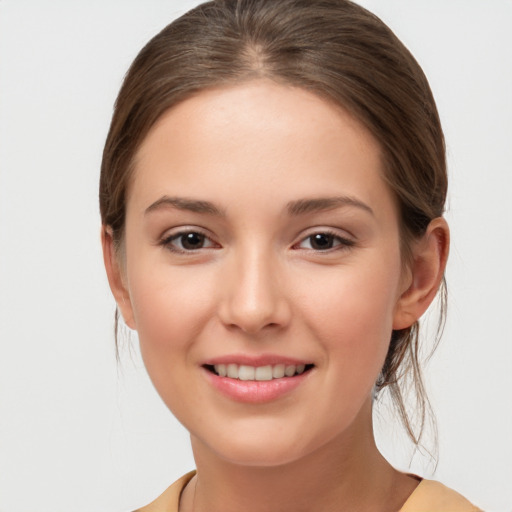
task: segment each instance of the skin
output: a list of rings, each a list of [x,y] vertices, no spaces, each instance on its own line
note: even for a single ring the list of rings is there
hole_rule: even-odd
[[[134,178],[128,192],[123,258],[115,254],[108,226],[103,233],[105,261],[110,284],[126,323],[138,332],[143,358],[151,379],[165,403],[190,432],[198,474],[183,493],[179,510],[214,511],[334,510],[397,511],[417,485],[418,481],[393,469],[378,452],[372,432],[371,399],[373,386],[385,359],[392,330],[408,327],[425,311],[435,295],[444,271],[448,247],[448,229],[443,219],[434,219],[423,238],[412,245],[413,263],[404,266],[401,256],[397,209],[393,195],[381,177],[380,147],[370,134],[345,111],[304,90],[261,80],[199,93],[165,113],[149,133],[137,155]],[[276,354],[315,364],[297,388],[273,401],[255,404],[235,401],[218,392],[205,376],[204,360],[229,354]],[[183,247],[182,232],[205,234],[204,243],[191,251]],[[311,236],[326,233],[333,247],[320,251]],[[289,209],[299,201],[309,206],[301,213]],[[336,201],[321,205],[310,200],[337,197]]]

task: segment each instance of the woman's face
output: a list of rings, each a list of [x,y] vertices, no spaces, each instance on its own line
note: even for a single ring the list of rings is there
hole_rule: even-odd
[[[194,443],[226,460],[247,465],[274,465],[297,460],[333,442],[343,442],[355,432],[371,432],[371,392],[386,355],[402,292],[408,286],[402,273],[397,213],[393,197],[381,177],[380,151],[376,142],[352,116],[309,92],[264,80],[203,92],[168,111],[151,130],[137,154],[134,180],[129,188],[126,222],[124,277],[127,299],[121,307],[127,323],[138,331],[142,354],[153,383],[166,404],[191,433]]]

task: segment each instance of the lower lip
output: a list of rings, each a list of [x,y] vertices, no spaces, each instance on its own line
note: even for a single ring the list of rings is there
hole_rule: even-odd
[[[246,403],[262,403],[274,401],[290,393],[302,384],[312,370],[310,370],[298,375],[265,381],[246,381],[219,376],[206,369],[203,369],[209,382],[219,391],[226,396],[236,401]]]

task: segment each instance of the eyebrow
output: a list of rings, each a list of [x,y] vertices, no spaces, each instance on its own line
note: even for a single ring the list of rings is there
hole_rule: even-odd
[[[346,206],[358,207],[374,216],[373,210],[365,203],[351,196],[338,196],[336,197],[325,197],[306,199],[301,199],[289,202],[286,208],[289,214],[293,216],[324,211]],[[164,196],[151,204],[145,211],[145,214],[164,208],[172,207],[181,210],[190,211],[196,213],[220,216],[225,216],[224,212],[209,201],[199,200],[188,198]]]
[[[335,197],[325,197],[306,199],[301,199],[296,201],[292,201],[287,204],[287,209],[289,214],[295,216],[304,214],[324,211],[346,206],[350,206],[362,209],[374,216],[372,208],[363,202],[351,196],[337,196]]]
[[[145,210],[145,214],[164,208],[172,207],[181,210],[189,211],[202,214],[207,214],[220,216],[224,216],[224,213],[211,202],[202,200],[197,200],[189,198],[163,196],[152,204]]]

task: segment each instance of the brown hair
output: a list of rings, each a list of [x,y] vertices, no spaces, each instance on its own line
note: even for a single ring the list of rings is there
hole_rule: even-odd
[[[120,246],[123,236],[127,190],[133,170],[134,156],[151,127],[166,110],[201,90],[263,77],[306,89],[346,109],[370,131],[381,146],[385,179],[396,198],[400,214],[402,253],[407,263],[411,241],[423,235],[430,221],[443,214],[447,185],[444,137],[435,103],[426,78],[413,56],[381,20],[363,8],[347,0],[214,0],[198,6],[166,27],[143,48],[129,69],[116,102],[113,118],[104,149],[100,182],[100,207],[103,225],[111,227],[116,246]],[[375,388],[377,394],[382,388],[388,388],[408,433],[415,444],[419,443],[429,406],[423,384],[419,361],[418,322],[409,328],[393,332],[387,356]],[[414,426],[404,404],[404,385],[411,382],[416,392],[418,423]],[[446,290],[444,280],[441,291],[441,312],[438,336],[441,332],[445,315]]]

